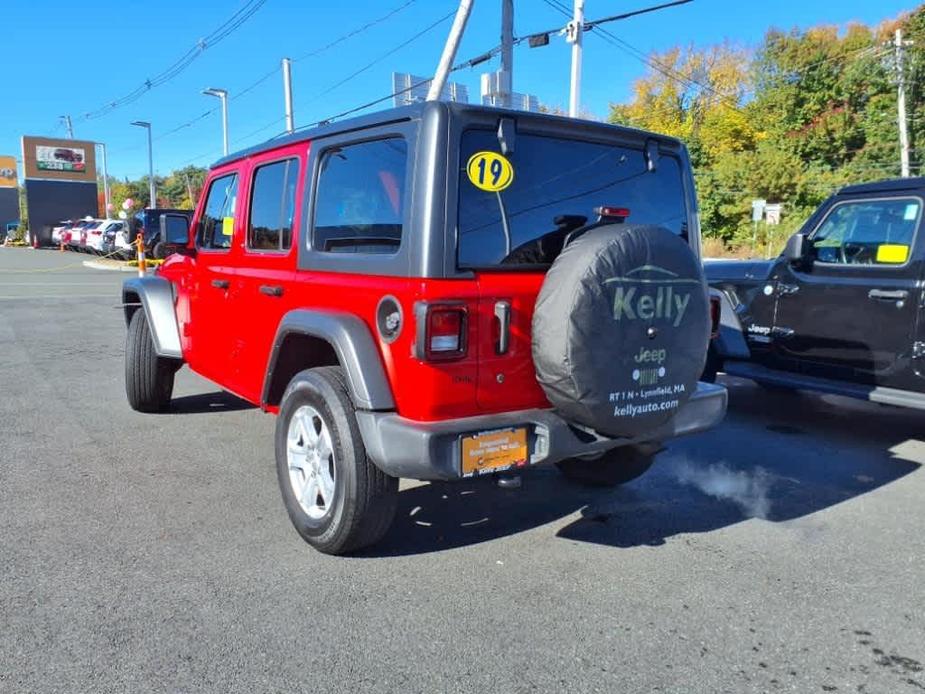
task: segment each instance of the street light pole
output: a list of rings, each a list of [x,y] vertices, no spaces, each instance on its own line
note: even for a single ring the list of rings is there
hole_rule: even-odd
[[[101,147],[103,176],[104,198],[105,216],[106,220],[110,218],[110,192],[108,180],[106,149],[105,143],[96,143]]]
[[[582,62],[582,38],[584,27],[584,0],[574,0],[574,10],[573,19],[568,26],[567,40],[572,44],[572,56],[570,88],[569,116],[576,119],[579,115]]]
[[[215,88],[208,88],[201,91],[205,95],[211,95],[219,98],[221,102],[222,114],[223,136],[223,153],[227,156],[229,152],[228,127],[227,90]]]
[[[154,175],[153,158],[153,151],[151,127],[151,123],[144,121],[135,121],[130,124],[147,129],[148,147],[149,169],[149,189],[150,201],[149,206],[153,208],[157,207],[156,192],[156,187]]]

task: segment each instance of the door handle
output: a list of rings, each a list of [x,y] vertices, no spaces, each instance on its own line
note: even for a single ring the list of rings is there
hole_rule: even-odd
[[[510,343],[510,322],[511,304],[507,301],[496,301],[494,308],[494,315],[499,324],[499,338],[496,347],[496,353],[500,355],[508,353]]]
[[[269,296],[274,297],[278,297],[282,296],[284,291],[282,286],[276,285],[261,285],[259,288],[260,293]]]
[[[781,296],[785,296],[794,294],[798,292],[801,286],[794,284],[778,284],[778,294]]]
[[[909,292],[906,290],[887,290],[873,289],[868,292],[868,297],[875,300],[894,301],[902,301],[908,298]]]
[[[226,279],[214,279],[210,282],[212,286],[219,289],[228,289],[230,286],[230,281]]]

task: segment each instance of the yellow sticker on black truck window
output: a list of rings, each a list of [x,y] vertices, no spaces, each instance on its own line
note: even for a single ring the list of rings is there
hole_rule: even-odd
[[[882,244],[877,247],[876,262],[880,263],[904,264],[908,260],[909,250],[909,246],[901,244]]]
[[[480,151],[470,157],[466,169],[470,182],[478,188],[488,192],[499,192],[510,186],[514,178],[514,170],[510,161],[504,156],[499,153],[488,151]]]

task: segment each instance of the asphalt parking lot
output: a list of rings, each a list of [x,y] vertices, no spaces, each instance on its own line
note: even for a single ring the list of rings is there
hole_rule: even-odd
[[[824,396],[767,392],[745,381],[730,381],[730,415],[719,430],[671,443],[649,475],[619,490],[600,492],[574,487],[546,468],[530,471],[521,490],[503,492],[488,481],[455,485],[402,484],[399,517],[384,543],[359,556],[333,559],[309,549],[290,526],[279,497],[272,457],[273,419],[184,370],[178,376],[173,413],[158,416],[133,413],[125,402],[122,379],[124,326],[117,305],[122,274],[85,269],[75,254],[0,248],[0,692],[214,691],[435,692],[916,692],[925,688],[925,414]]]

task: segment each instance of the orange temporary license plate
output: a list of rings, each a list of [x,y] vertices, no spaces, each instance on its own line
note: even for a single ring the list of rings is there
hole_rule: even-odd
[[[488,473],[526,464],[528,457],[527,432],[526,428],[514,428],[480,433],[476,435],[464,437],[461,443],[462,465],[462,476],[466,477]]]

